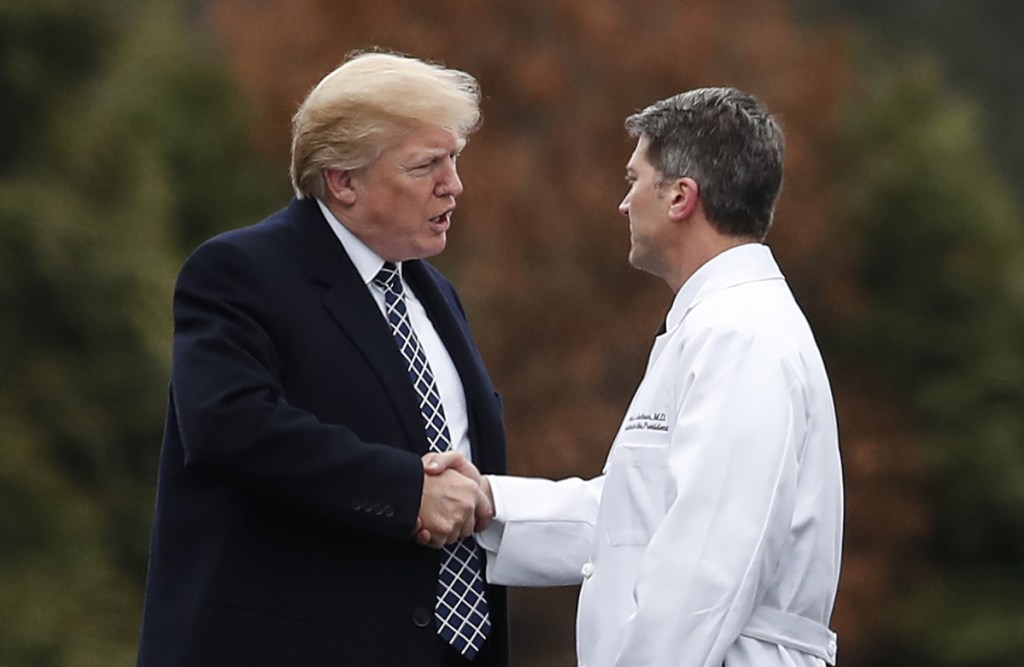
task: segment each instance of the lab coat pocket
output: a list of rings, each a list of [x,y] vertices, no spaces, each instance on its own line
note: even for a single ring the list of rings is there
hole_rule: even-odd
[[[602,504],[607,512],[608,537],[611,546],[646,545],[663,518],[666,510],[665,492],[667,472],[667,445],[635,445],[621,442],[614,451],[605,484]]]

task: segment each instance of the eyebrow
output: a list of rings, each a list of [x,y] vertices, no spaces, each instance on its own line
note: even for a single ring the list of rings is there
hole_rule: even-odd
[[[453,149],[443,146],[431,147],[418,149],[413,151],[408,154],[409,161],[417,161],[421,159],[440,157],[448,155],[453,152],[457,155],[460,154],[465,144],[461,146],[457,146]]]
[[[450,151],[444,147],[436,147],[434,148],[427,148],[417,149],[410,152],[409,156],[415,159],[423,157],[430,157],[447,155]]]

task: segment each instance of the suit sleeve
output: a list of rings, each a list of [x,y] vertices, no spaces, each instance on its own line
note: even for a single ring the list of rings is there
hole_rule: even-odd
[[[321,423],[315,416],[290,404],[282,389],[281,345],[284,328],[276,324],[281,312],[275,300],[279,298],[254,260],[241,247],[215,240],[202,245],[185,264],[179,277],[174,298],[174,340],[171,384],[173,413],[182,443],[185,467],[202,474],[217,476],[264,499],[325,519],[342,528],[364,531],[386,539],[410,540],[419,507],[423,481],[422,463],[414,453],[376,443],[363,442],[345,426]]]
[[[800,385],[769,342],[737,332],[708,331],[687,342],[678,367],[691,370],[679,380],[674,428],[668,452],[669,482],[667,514],[643,552],[634,586],[636,609],[624,627],[623,642],[614,664],[618,667],[720,667],[730,646],[737,640],[758,600],[760,585],[777,567],[791,521],[796,496],[797,444],[802,437],[804,407]]]

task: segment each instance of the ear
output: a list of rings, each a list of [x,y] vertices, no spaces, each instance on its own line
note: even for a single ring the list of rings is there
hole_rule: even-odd
[[[326,186],[331,195],[342,204],[346,206],[350,206],[354,204],[356,200],[356,195],[351,170],[346,170],[332,169],[328,168],[323,170],[322,175]]]
[[[669,218],[674,221],[684,220],[690,217],[698,206],[699,200],[699,184],[690,177],[682,177],[669,184],[666,191],[669,202]]]

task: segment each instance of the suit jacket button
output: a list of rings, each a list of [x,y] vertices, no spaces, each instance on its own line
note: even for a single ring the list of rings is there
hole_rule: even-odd
[[[390,518],[394,516],[394,512],[393,508],[389,505],[385,507],[383,512],[386,517]]]
[[[424,628],[430,625],[433,615],[430,611],[424,608],[416,608],[413,613],[413,623],[418,627]]]

